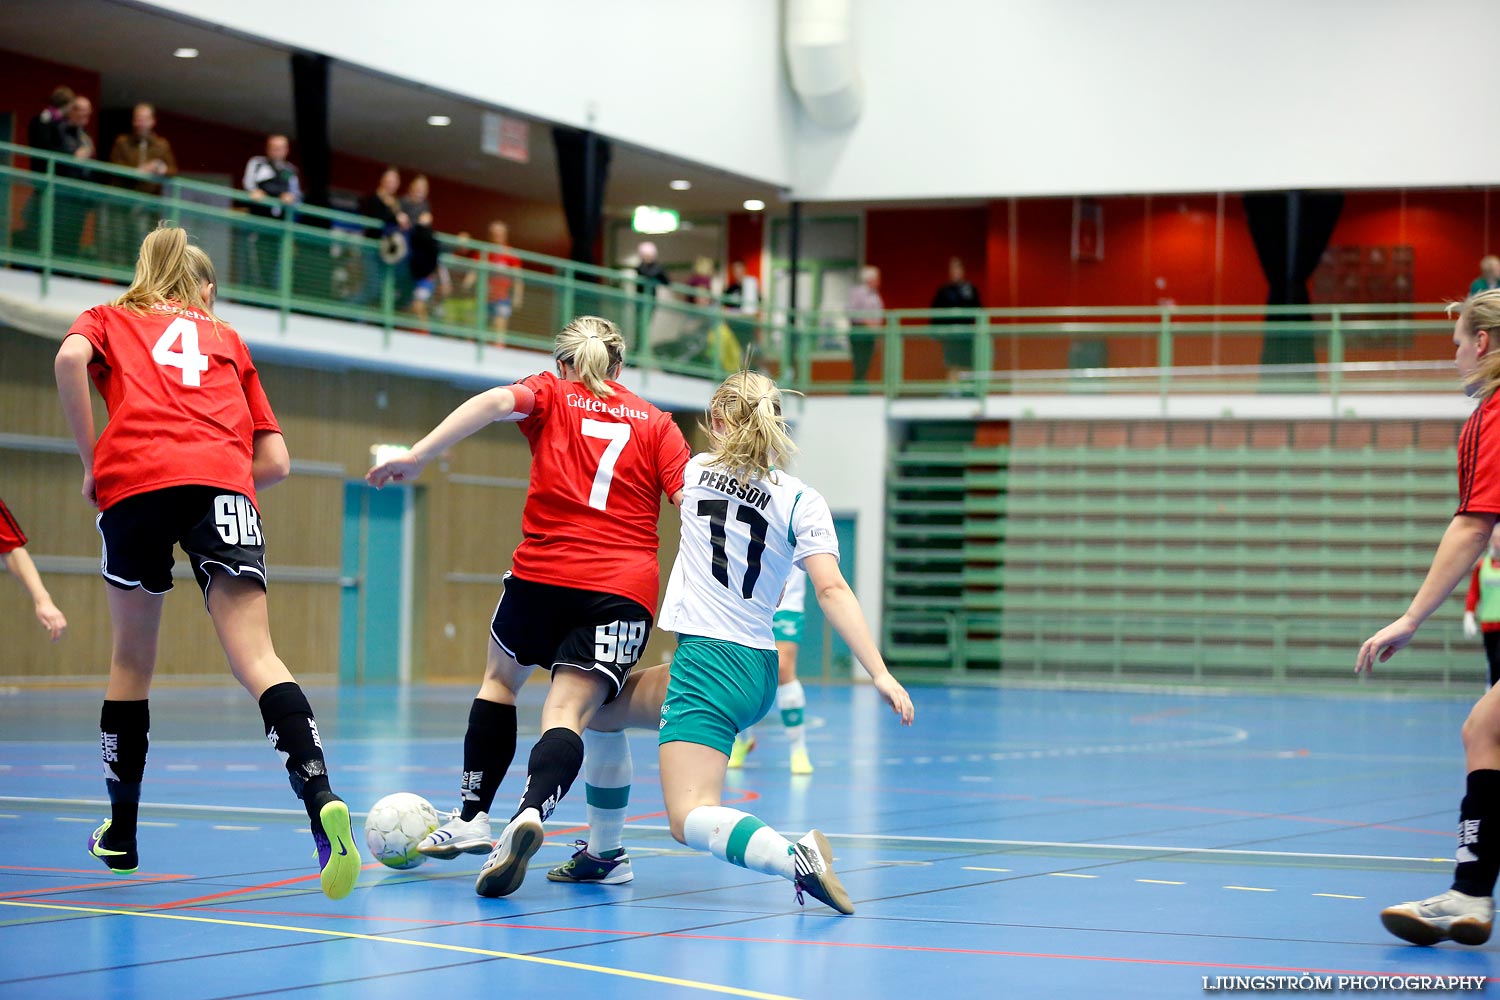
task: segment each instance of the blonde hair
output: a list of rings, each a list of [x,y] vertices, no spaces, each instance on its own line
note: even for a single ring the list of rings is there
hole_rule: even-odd
[[[553,355],[557,361],[571,366],[590,393],[597,398],[604,399],[614,396],[614,390],[606,384],[606,380],[617,376],[624,359],[625,341],[618,327],[610,321],[596,316],[579,316],[568,324],[555,338]]]
[[[782,415],[781,400],[782,392],[770,378],[757,372],[745,370],[732,374],[715,390],[709,405],[710,424],[704,429],[709,436],[713,461],[709,464],[722,468],[741,479],[768,478],[774,465],[789,458],[796,450]]]
[[[207,253],[188,242],[187,230],[162,224],[142,241],[131,286],[112,304],[137,313],[144,313],[159,303],[170,302],[202,311],[214,319],[210,301],[205,301],[201,285],[206,282],[217,284],[214,266]]]

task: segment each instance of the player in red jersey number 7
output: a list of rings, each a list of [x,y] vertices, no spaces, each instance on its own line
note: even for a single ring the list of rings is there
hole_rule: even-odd
[[[112,816],[91,835],[88,851],[117,873],[138,867],[137,814],[148,743],[149,697],[165,593],[172,589],[173,545],[185,550],[234,676],[259,703],[267,738],[283,757],[294,791],[304,804],[318,851],[322,889],[332,899],[347,897],[358,879],[360,862],[346,804],[331,791],[322,741],[307,698],[273,648],[268,623],[264,545],[255,493],[286,478],[291,466],[285,443],[246,347],[237,333],[212,314],[216,280],[211,259],[178,228],[159,228],[143,240],[132,285],[114,304],[90,308],[75,321],[58,352],[55,369],[62,405],[83,463],[83,496],[101,511],[96,521],[104,546],[102,563],[113,629],[110,675],[100,722],[101,751]],[[110,419],[96,441],[89,392],[90,376],[106,404]]]
[[[1480,400],[1465,424],[1459,439],[1459,506],[1444,534],[1424,582],[1402,616],[1366,640],[1358,654],[1356,671],[1370,671],[1409,643],[1419,626],[1444,602],[1487,545],[1500,512],[1500,289],[1478,294],[1461,305],[1453,334],[1456,366],[1467,394]],[[1430,945],[1446,939],[1471,946],[1485,943],[1491,935],[1494,911],[1493,892],[1500,870],[1500,686],[1491,686],[1474,705],[1462,729],[1467,771],[1466,793],[1461,803],[1454,880],[1449,890],[1427,899],[1394,905],[1381,912],[1382,923],[1391,933],[1412,943]]]
[[[461,405],[405,455],[372,468],[366,477],[373,486],[414,479],[431,459],[494,421],[515,421],[532,450],[531,475],[522,520],[523,533],[492,622],[486,673],[469,715],[459,809],[418,846],[428,857],[453,858],[462,853],[488,854],[475,886],[480,896],[507,896],[521,885],[528,861],[541,844],[542,825],[577,778],[585,754],[581,732],[599,710],[637,687],[630,677],[649,636],[658,592],[657,529],[663,494],[677,504],[690,451],[672,418],[615,381],[624,362],[624,340],[613,322],[588,316],[577,318],[555,338],[556,374],[546,372],[479,394]],[[551,670],[551,687],[541,713],[542,735],[530,753],[526,787],[514,816],[491,849],[490,806],[516,750],[516,694],[533,668]]]

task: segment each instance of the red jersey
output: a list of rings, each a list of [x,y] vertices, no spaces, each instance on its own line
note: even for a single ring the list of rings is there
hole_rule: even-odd
[[[83,313],[68,332],[86,337],[96,350],[88,372],[107,406],[109,419],[95,447],[94,470],[97,499],[102,510],[132,495],[172,486],[193,484],[220,487],[255,498],[252,470],[254,432],[280,430],[244,342],[232,328],[200,312],[172,304],[160,304],[144,315],[106,304]]]
[[[0,555],[8,554],[18,548],[25,546],[28,540],[18,523],[4,503],[0,500]]]
[[[591,395],[582,383],[564,381],[552,373],[540,373],[520,381],[536,396],[532,411],[517,424],[532,448],[531,478],[522,518],[523,538],[513,557],[514,574],[527,581],[608,593],[634,600],[655,614],[658,592],[658,524],[662,497],[680,492],[690,451],[683,434],[668,415],[615,382],[608,382],[615,395],[601,400]]]
[[[1482,401],[1463,426],[1458,447],[1459,513],[1475,512],[1500,513],[1500,391]]]
[[[513,275],[506,273],[492,272],[489,281],[489,292],[488,297],[491,302],[511,300],[512,296]],[[518,270],[523,266],[519,257],[503,252],[487,252],[486,260],[494,267],[512,268]]]

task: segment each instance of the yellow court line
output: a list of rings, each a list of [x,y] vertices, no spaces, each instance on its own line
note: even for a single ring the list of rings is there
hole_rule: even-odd
[[[426,941],[372,935],[336,930],[164,913],[0,900],[0,905],[60,911],[174,920],[246,928],[301,933],[352,940],[358,940],[471,954],[570,969],[762,1000],[796,1000],[786,996],[715,984],[549,958]]]

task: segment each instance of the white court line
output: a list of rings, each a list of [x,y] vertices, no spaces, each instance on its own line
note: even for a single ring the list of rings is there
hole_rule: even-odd
[[[76,770],[76,765],[72,764],[42,764],[41,769],[45,771],[71,771]]]
[[[211,829],[225,831],[257,831],[262,828],[258,826],[228,825],[214,825]]]
[[[228,764],[225,769],[229,772],[251,772],[260,770],[257,765],[247,764]]]
[[[195,771],[199,770],[199,765],[195,764],[168,764],[165,769],[169,771]]]
[[[1277,891],[1275,889],[1256,887],[1249,887],[1233,885],[1227,885],[1222,887],[1223,889],[1240,891],[1261,892],[1269,893]]]
[[[1319,897],[1358,900],[1364,899],[1367,897],[1361,896],[1330,893],[1313,893],[1312,895]]]
[[[84,817],[79,817],[58,816],[53,819],[60,822],[82,823],[86,824],[97,823],[96,819]]]
[[[991,872],[1010,872],[1013,870],[1006,868],[999,868],[975,866],[963,866],[963,870]]]
[[[1055,877],[1064,877],[1084,879],[1094,879],[1100,876],[1090,874],[1059,872],[1050,872],[1045,874]]]
[[[1134,880],[1139,883],[1169,885],[1184,885],[1187,883],[1180,881],[1149,879],[1142,878]]]
[[[18,819],[20,818],[18,814],[0,814],[0,819]]]
[[[138,820],[136,826],[144,827],[167,828],[173,828],[179,825],[177,823],[169,822],[161,822]]]
[[[823,831],[828,838],[849,841],[883,841],[920,844],[942,844],[1150,852],[1154,853],[1303,858],[1333,860],[1361,860],[1418,862],[1453,865],[1452,857],[1445,858],[1279,851],[1154,845],[1016,840],[846,833]],[[158,809],[205,815],[235,815],[272,817],[305,815],[305,809],[162,803],[141,803],[141,809]],[[0,804],[97,808],[110,806],[108,800],[33,797],[0,795]],[[626,830],[670,833],[670,828],[665,825],[627,824]],[[552,826],[579,826],[577,821],[551,819],[544,824]],[[351,816],[363,817],[367,813],[351,810]]]

